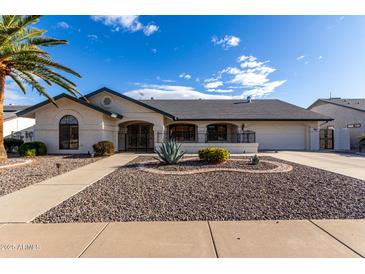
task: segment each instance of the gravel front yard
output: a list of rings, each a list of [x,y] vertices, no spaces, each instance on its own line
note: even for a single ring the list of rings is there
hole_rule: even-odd
[[[270,174],[239,173],[222,171],[190,175],[164,175],[152,174],[135,168],[135,162],[151,160],[147,157],[139,157],[134,162],[117,170],[93,185],[37,218],[35,222],[45,223],[52,222],[90,222],[123,221],[221,220],[306,219],[335,218],[365,218],[365,182],[345,176],[268,157],[264,159],[290,164],[294,169],[289,172]]]
[[[49,155],[47,156],[39,156],[30,159],[34,160],[31,163],[19,166],[0,169],[0,196],[5,195],[20,189],[58,175],[58,170],[55,163],[60,163],[61,165],[60,173],[64,173],[96,161],[103,158],[91,158],[86,155]],[[20,157],[8,159],[14,162],[25,158]]]

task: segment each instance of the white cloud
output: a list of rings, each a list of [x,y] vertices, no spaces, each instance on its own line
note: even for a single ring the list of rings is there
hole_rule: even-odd
[[[70,26],[67,22],[63,21],[59,22],[56,24],[57,29],[58,28],[65,29],[69,29],[70,27]]]
[[[227,50],[231,48],[231,47],[235,47],[239,45],[240,41],[240,38],[232,35],[225,35],[223,38],[219,39],[218,37],[214,36],[212,38],[212,40],[211,40],[214,45],[221,45],[223,49]]]
[[[275,81],[271,81],[269,78],[270,74],[277,70],[269,65],[269,61],[260,61],[255,56],[249,55],[243,55],[236,59],[239,66],[230,66],[223,69],[204,81],[206,84],[203,86],[209,90],[207,91],[216,92],[233,92],[236,90],[243,89],[242,95],[246,95],[248,94],[254,97],[260,97],[265,96],[271,93],[280,86],[285,83],[285,80]]]
[[[151,49],[151,51],[155,54],[156,54],[158,50],[155,48]]]
[[[324,59],[322,58],[324,57],[320,55],[319,57],[318,55],[318,60]]]
[[[210,89],[215,89],[223,85],[223,82],[221,81],[215,81],[213,82],[209,82],[204,85],[205,88]]]
[[[304,59],[306,57],[303,55],[299,56],[295,59],[299,61],[300,60]]]
[[[226,93],[231,93],[235,90],[231,89],[207,89],[207,91],[211,92]]]
[[[189,74],[184,72],[180,74],[179,77],[180,78],[181,78],[189,80],[193,77]]]
[[[276,81],[270,82],[258,87],[244,92],[243,95],[246,96],[258,97],[262,97],[273,92],[274,90],[286,82],[286,80],[282,80],[280,81]]]
[[[90,34],[86,36],[91,40],[97,40],[98,38],[99,37],[95,34]]]
[[[147,25],[146,27],[144,27],[143,31],[146,36],[150,36],[151,35],[157,31],[158,31],[159,27],[158,26],[153,24],[151,24]]]
[[[206,94],[202,92],[196,90],[192,87],[185,86],[167,85],[151,85],[141,84],[140,88],[126,92],[125,95],[132,97],[136,99],[149,99],[152,97],[155,99],[222,99],[243,98],[240,96],[234,96],[218,95]]]
[[[157,25],[150,23],[146,26],[142,24],[139,20],[139,16],[131,15],[108,15],[106,16],[91,16],[92,20],[103,23],[104,25],[112,27],[112,30],[117,32],[121,30],[127,31],[128,32],[132,32],[143,31],[143,33],[147,36],[149,36],[158,31],[159,27]]]

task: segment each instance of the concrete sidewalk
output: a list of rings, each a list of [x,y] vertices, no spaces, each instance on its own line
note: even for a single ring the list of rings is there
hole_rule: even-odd
[[[280,151],[277,153],[263,153],[262,156],[271,156],[282,160],[289,161],[296,163],[313,167],[337,173],[359,179],[365,180],[365,157],[360,155],[345,153],[318,152],[314,152],[284,151]]]
[[[287,220],[285,221],[242,221],[222,222],[218,221],[176,222],[141,222],[107,223],[76,223],[54,224],[8,224],[0,225],[0,257],[143,257],[147,258],[164,257],[200,257],[204,258],[227,257],[363,257],[365,253],[365,220]]]
[[[137,154],[132,154],[124,153],[122,154],[116,154],[107,158],[95,162],[41,182],[22,189],[4,196],[0,197],[0,223],[17,223],[30,222],[35,218],[94,183],[115,170],[119,167],[124,165],[138,156]]]

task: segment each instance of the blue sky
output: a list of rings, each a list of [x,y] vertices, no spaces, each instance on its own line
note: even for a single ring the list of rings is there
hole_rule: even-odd
[[[105,86],[138,99],[155,98],[244,98],[249,95],[258,98],[277,98],[305,107],[320,97],[329,97],[330,91],[333,97],[364,97],[365,67],[365,16],[44,16],[37,26],[48,30],[48,36],[70,40],[70,45],[48,48],[55,60],[78,71],[83,77],[75,80],[80,91],[85,94]],[[32,104],[44,100],[34,91],[30,91],[24,97],[12,82],[7,81],[5,103]],[[59,88],[53,86],[48,89],[53,96],[63,91]]]

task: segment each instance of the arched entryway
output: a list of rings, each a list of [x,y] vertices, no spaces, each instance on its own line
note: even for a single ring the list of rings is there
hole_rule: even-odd
[[[127,122],[119,124],[118,145],[118,150],[122,151],[150,152],[154,150],[154,141],[153,124],[147,122],[139,121],[135,121],[131,122]]]

